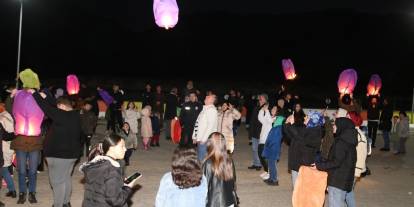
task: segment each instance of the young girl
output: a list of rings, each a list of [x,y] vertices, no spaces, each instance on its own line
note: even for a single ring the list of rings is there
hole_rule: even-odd
[[[218,131],[222,133],[225,136],[227,144],[227,150],[231,153],[233,153],[234,149],[234,143],[233,122],[234,120],[238,120],[242,117],[239,111],[233,108],[233,105],[232,105],[227,101],[222,104],[222,105],[221,109],[218,114]]]
[[[84,207],[128,207],[127,201],[132,191],[131,189],[134,185],[136,179],[128,184],[124,184],[123,178],[121,174],[121,169],[120,164],[115,160],[119,159],[123,159],[126,151],[124,140],[118,136],[111,136],[105,138],[103,142],[97,145],[97,147],[91,151],[89,158],[89,162],[85,163],[80,166],[80,171],[84,173],[85,177],[85,188],[84,197],[82,205]]]
[[[8,168],[12,165],[12,158],[15,150],[10,149],[11,140],[14,136],[14,121],[11,115],[7,112],[2,104],[0,104],[0,147],[3,149],[0,149],[3,153],[1,154],[2,158],[0,158],[0,163],[3,158],[4,162],[4,165],[0,165],[1,169],[0,174],[0,178],[3,177],[7,184],[8,192],[5,197],[9,197],[16,198],[16,192],[13,180],[11,176]],[[1,181],[0,184],[1,186]]]
[[[237,206],[238,204],[238,200],[236,192],[236,176],[235,167],[232,160],[230,156],[227,152],[226,145],[226,141],[223,135],[217,132],[213,132],[209,137],[207,143],[207,156],[205,159],[203,166],[203,172],[207,179],[208,188],[207,199],[207,207],[211,207],[222,206],[222,207]]]
[[[135,135],[132,131],[128,122],[124,122],[124,123],[120,132],[118,135],[124,140],[125,144],[125,146],[127,150],[124,157],[126,167],[127,166],[129,166],[129,159],[132,154],[133,150],[135,150],[137,147],[137,140]]]
[[[142,118],[141,117],[141,115],[138,111],[134,103],[133,102],[129,102],[127,106],[127,109],[124,109],[122,113],[124,120],[124,121],[129,123],[131,132],[136,135],[138,134],[138,119]]]
[[[151,114],[151,107],[149,106],[145,106],[143,110],[142,108],[141,115],[142,113],[141,124],[141,135],[143,138],[143,145],[145,150],[148,150],[149,148],[149,141],[152,136],[153,136],[152,125],[150,116]]]
[[[152,127],[153,135],[151,139],[151,145],[152,147],[155,146],[159,147],[160,146],[159,142],[160,132],[160,114],[159,112],[155,112],[151,117],[151,121]]]
[[[405,144],[409,136],[409,121],[407,115],[404,111],[400,111],[399,116],[399,121],[397,125],[397,134],[399,138],[399,144],[398,151],[397,151],[393,154],[404,154],[406,153],[406,149]]]

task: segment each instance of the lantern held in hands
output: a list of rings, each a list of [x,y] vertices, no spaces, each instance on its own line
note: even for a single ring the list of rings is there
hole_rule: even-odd
[[[17,135],[34,136],[39,136],[41,133],[41,125],[43,120],[44,114],[43,112],[37,104],[32,95],[32,94],[24,90],[19,90],[16,94],[14,98],[13,107],[13,113],[15,120],[15,132]]]
[[[290,60],[292,59],[283,59],[282,61],[282,65],[283,71],[287,80],[291,80],[295,79],[296,75],[294,66],[292,61]]]
[[[76,75],[70,74],[72,75],[68,75],[67,78],[66,84],[67,92],[69,95],[74,95],[79,93],[79,86],[80,84],[78,79]]]
[[[153,3],[153,9],[155,21],[158,26],[167,29],[172,28],[176,25],[178,21],[179,9],[176,0],[154,0]]]
[[[99,89],[98,92],[102,99],[106,104],[108,107],[112,102],[113,104],[114,99],[108,92],[102,89]]]
[[[382,86],[382,82],[380,76],[377,74],[373,74],[375,75],[372,75],[369,82],[367,86],[367,96],[375,96],[379,95],[380,90]]]
[[[339,77],[338,82],[338,87],[339,93],[344,94],[352,94],[357,82],[357,74],[355,70],[353,69],[349,69],[342,71]]]

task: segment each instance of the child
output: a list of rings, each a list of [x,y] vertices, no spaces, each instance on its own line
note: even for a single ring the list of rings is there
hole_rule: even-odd
[[[395,115],[396,116],[393,116],[392,122],[392,126],[390,134],[391,142],[394,149],[394,152],[398,150],[398,143],[397,145],[398,140],[397,127],[399,119],[399,116]]]
[[[142,113],[141,122],[141,135],[143,138],[143,142],[144,150],[148,150],[149,148],[149,141],[152,136],[153,136],[152,125],[150,116],[151,112],[151,107],[149,106],[145,106],[143,110],[142,108],[141,115]]]
[[[127,150],[124,157],[125,165],[128,166],[129,166],[129,158],[131,157],[133,150],[135,150],[137,147],[137,141],[136,136],[132,131],[128,122],[124,122],[121,131],[118,135],[125,141],[125,146]]]
[[[151,121],[153,134],[151,141],[151,145],[152,147],[156,146],[158,147],[160,146],[159,142],[160,132],[160,113],[155,111],[151,117]]]

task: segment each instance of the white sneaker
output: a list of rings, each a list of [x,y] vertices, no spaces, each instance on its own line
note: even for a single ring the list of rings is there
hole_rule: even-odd
[[[261,174],[260,177],[264,180],[269,179],[270,176],[269,173],[265,172]]]

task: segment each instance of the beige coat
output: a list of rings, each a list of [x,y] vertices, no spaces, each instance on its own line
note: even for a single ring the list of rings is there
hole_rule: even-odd
[[[222,111],[221,110],[218,114],[218,132],[220,132],[226,137],[233,137],[233,121],[235,120],[239,120],[241,117],[241,115],[239,111],[235,109],[231,109],[233,110],[228,110],[224,112]]]
[[[147,108],[143,108],[141,112],[141,136],[145,138],[149,138],[153,136],[151,120],[150,115],[150,110]]]
[[[363,132],[358,128],[360,127],[356,127],[356,129],[358,133],[358,144],[356,148],[357,154],[357,158],[355,170],[355,177],[360,177],[362,173],[366,171],[366,166],[367,148],[367,139]]]
[[[13,156],[14,152],[14,150],[10,149],[11,141],[2,141],[2,147],[4,163],[3,167],[7,167],[11,165],[12,163]],[[13,119],[10,114],[6,111],[0,113],[0,122],[1,124],[7,132],[12,133],[10,132],[14,132],[14,123]]]
[[[129,126],[130,124],[130,128],[132,132],[132,133],[137,134],[138,132],[138,119],[142,118],[141,117],[141,115],[138,111],[134,110],[126,109],[128,110],[123,110],[122,114],[125,122],[128,122]]]

